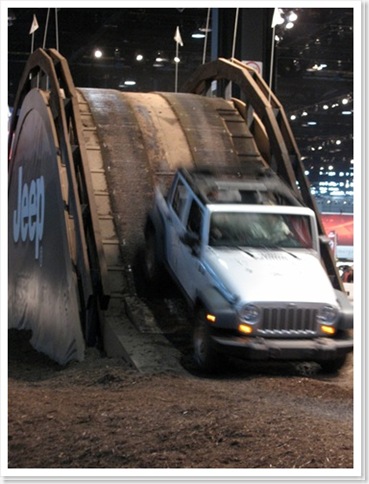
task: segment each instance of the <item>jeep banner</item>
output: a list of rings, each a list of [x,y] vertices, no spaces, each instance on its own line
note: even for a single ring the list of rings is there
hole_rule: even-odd
[[[44,353],[61,364],[83,358],[84,346],[80,320],[76,274],[73,270],[68,239],[67,217],[65,213],[65,200],[68,187],[58,149],[58,142],[48,103],[47,94],[34,88],[24,100],[17,124],[9,167],[8,200],[8,317],[9,328],[32,330],[31,342],[35,349]]]

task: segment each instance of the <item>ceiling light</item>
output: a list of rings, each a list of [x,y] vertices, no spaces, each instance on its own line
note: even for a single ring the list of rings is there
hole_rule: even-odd
[[[292,29],[294,27],[294,23],[292,22],[288,22],[286,25],[286,29]]]
[[[206,32],[204,33],[209,32],[213,31],[212,30],[212,29],[208,27],[209,28],[205,27],[200,27],[199,30],[201,32]]]
[[[318,71],[319,71],[327,67],[327,64],[315,64],[311,69],[311,70]],[[309,69],[308,70],[309,72]]]
[[[124,83],[125,86],[132,86],[136,85],[136,81],[132,80],[125,80]]]
[[[101,50],[100,49],[96,49],[94,52],[94,57],[97,58],[101,58],[103,54]]]
[[[288,17],[288,19],[290,22],[294,22],[296,21],[298,17],[296,13],[292,11],[291,12]]]
[[[343,98],[345,99],[342,99],[342,104],[346,105],[347,103],[348,105],[349,100],[347,98]]]
[[[200,39],[205,38],[205,33],[203,32],[197,31],[193,33],[192,33],[191,37],[195,39]]]
[[[296,114],[295,116],[294,114],[290,116],[291,121],[292,120],[295,120],[296,118]]]
[[[313,126],[317,124],[317,122],[315,121],[309,121],[306,123],[310,126]]]
[[[139,62],[143,60],[143,55],[142,54],[138,54],[137,56],[136,54],[136,60]]]
[[[329,107],[326,103],[324,106],[323,104],[323,109],[326,110],[330,109],[329,108]]]
[[[352,111],[342,111],[341,114],[344,115],[351,115],[352,113]]]
[[[174,56],[174,61],[175,63],[179,63],[180,62],[180,58],[176,56],[175,58]]]

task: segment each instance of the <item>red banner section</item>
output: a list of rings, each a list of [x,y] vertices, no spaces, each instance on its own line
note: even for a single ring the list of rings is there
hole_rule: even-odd
[[[323,213],[321,216],[323,225],[327,235],[335,234],[337,245],[342,246],[353,246],[353,214],[341,214]]]

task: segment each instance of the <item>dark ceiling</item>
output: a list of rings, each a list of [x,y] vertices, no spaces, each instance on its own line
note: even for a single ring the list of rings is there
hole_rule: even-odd
[[[34,47],[58,47],[60,52],[68,60],[75,84],[79,87],[110,88],[141,91],[174,91],[174,85],[176,44],[173,37],[178,24],[184,45],[179,48],[180,63],[178,69],[180,85],[203,61],[204,39],[192,39],[191,33],[206,26],[209,10],[205,8],[139,8],[135,9],[113,8],[108,9],[66,8],[59,9],[15,8],[9,10],[8,20],[9,76],[8,100],[12,106],[18,83],[32,44],[32,37],[29,33],[34,13],[40,26],[33,36]],[[352,180],[353,128],[353,8],[289,8],[281,10],[286,20],[283,25],[277,25],[275,31],[279,38],[275,43],[274,78],[274,91],[282,103],[288,116],[305,164],[312,182],[335,179],[345,184],[347,191]],[[216,41],[210,32],[207,43],[206,61],[210,61]],[[292,10],[299,16],[291,29],[286,29],[287,17]],[[234,18],[236,9],[219,9],[223,15]],[[273,9],[263,9],[269,26],[273,13]],[[93,51],[99,47],[104,55],[99,59],[94,58]],[[136,80],[136,86],[128,87],[123,83],[128,80]],[[135,60],[138,52],[145,56],[140,63]],[[212,27],[213,9],[210,9],[209,26]],[[160,63],[154,61],[159,55],[164,61]]]

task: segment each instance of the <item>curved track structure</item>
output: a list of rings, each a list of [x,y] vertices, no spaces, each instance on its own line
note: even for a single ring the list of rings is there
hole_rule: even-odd
[[[137,295],[138,258],[144,243],[143,228],[155,187],[169,183],[174,172],[180,166],[237,166],[247,163],[269,166],[283,177],[305,203],[317,212],[294,140],[282,107],[256,72],[235,60],[221,59],[201,67],[185,87],[186,93],[124,93],[114,90],[75,88],[66,60],[56,51],[39,49],[30,57],[20,83],[10,127],[9,144],[9,327],[31,329],[33,346],[61,364],[83,359],[84,346],[100,344],[109,355],[122,355],[140,370],[146,367],[148,354],[159,368],[174,367],[178,358],[170,348],[164,351],[160,334],[156,334],[150,313]],[[335,286],[341,287],[331,254],[323,247],[324,262]],[[242,99],[225,99],[228,82],[239,84]],[[207,93],[215,80],[224,88],[223,96],[215,97]]]

